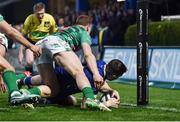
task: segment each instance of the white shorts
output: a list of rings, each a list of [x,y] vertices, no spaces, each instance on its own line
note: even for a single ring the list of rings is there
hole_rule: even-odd
[[[4,34],[0,33],[0,44],[4,46],[6,49],[7,51],[8,47],[8,40]]]
[[[38,59],[37,57],[36,62],[37,66],[39,64],[48,63],[52,63],[53,61],[53,56],[57,53],[66,51],[70,51],[71,49],[71,48],[68,43],[57,36],[47,36],[47,37],[37,42],[35,45],[40,46],[42,49],[42,54]]]

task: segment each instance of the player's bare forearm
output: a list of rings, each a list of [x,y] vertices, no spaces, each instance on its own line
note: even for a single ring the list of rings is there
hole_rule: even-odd
[[[86,43],[82,44],[82,47],[84,54],[85,59],[89,68],[93,74],[93,76],[94,84],[96,88],[100,88],[100,87],[104,82],[103,78],[102,77],[99,73],[96,62],[96,58],[95,57],[92,53],[90,45]]]
[[[100,91],[103,92],[110,92],[114,90],[109,86],[107,82],[106,81],[103,85],[102,87],[101,85]]]
[[[96,62],[95,56],[91,53],[91,54],[86,55],[85,58],[86,61],[88,66],[93,74],[94,75],[95,75],[99,74]]]
[[[14,41],[16,41],[22,44],[28,48],[31,47],[31,43],[28,42],[22,35],[22,34],[11,26],[5,21],[3,21],[2,23],[1,21],[0,27],[2,32],[4,33],[10,38]]]
[[[11,36],[12,36],[12,38],[20,43],[24,46],[28,48],[30,48],[32,44],[27,40],[26,40],[20,32],[13,28],[12,27],[12,32],[13,32]]]

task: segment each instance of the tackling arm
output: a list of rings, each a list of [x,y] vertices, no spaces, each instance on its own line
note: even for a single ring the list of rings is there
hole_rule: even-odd
[[[41,48],[33,45],[27,40],[22,36],[22,34],[11,26],[5,21],[1,21],[0,26],[1,31],[7,35],[7,36],[13,40],[15,40],[20,43],[22,44],[33,51],[35,55],[36,56],[40,56],[41,52]]]
[[[6,34],[8,37],[19,42],[20,43],[24,45],[28,48],[32,47],[31,46],[31,44],[23,37],[21,33],[8,24],[6,21],[2,21],[0,24],[0,28],[2,32]]]
[[[105,93],[108,92],[112,92],[112,97],[118,98],[116,99],[119,101],[120,101],[120,97],[118,91],[115,90],[110,87],[106,81],[100,89],[100,91]]]
[[[86,61],[89,68],[93,74],[93,78],[95,83],[95,85],[97,88],[101,86],[104,82],[104,81],[101,75],[99,74],[96,62],[96,58],[95,57],[92,53],[92,51],[90,45],[86,43],[84,43],[83,42],[82,47],[84,53],[84,57]]]

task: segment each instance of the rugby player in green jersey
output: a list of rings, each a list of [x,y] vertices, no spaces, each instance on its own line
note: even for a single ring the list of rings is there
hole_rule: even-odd
[[[10,104],[14,104],[23,103],[28,101],[32,98],[37,96],[36,95],[26,94],[20,92],[17,86],[16,81],[18,79],[16,75],[14,67],[10,64],[9,63],[1,54],[0,57],[0,71],[2,74],[4,83],[5,83],[8,89],[9,95],[9,100]],[[39,56],[41,53],[41,48],[37,46],[33,45],[26,40],[20,33],[6,22],[1,14],[0,15],[0,32],[3,33],[13,40],[18,42],[22,44],[26,47],[33,51],[35,56]]]
[[[60,66],[62,66],[76,81],[78,88],[82,91],[85,98],[86,98],[85,103],[86,106],[92,108],[97,108],[101,110],[106,110],[106,106],[97,102],[94,97],[93,91],[87,78],[83,71],[83,67],[78,57],[74,52],[73,50],[78,50],[76,49],[82,48],[84,55],[85,60],[87,64],[93,75],[93,79],[95,82],[95,87],[100,87],[104,82],[104,81],[101,75],[99,74],[97,66],[95,57],[92,52],[91,49],[90,44],[91,46],[91,40],[90,36],[88,32],[90,23],[91,20],[89,16],[84,15],[80,15],[77,19],[76,21],[76,25],[72,26],[61,32],[58,32],[53,35],[48,36],[45,38],[37,42],[36,45],[40,46],[42,49],[42,54],[36,61],[40,75],[45,84],[49,86],[51,90],[51,95],[52,97],[57,95],[58,91],[60,90],[59,85],[57,85],[58,81],[53,69],[53,60]]]

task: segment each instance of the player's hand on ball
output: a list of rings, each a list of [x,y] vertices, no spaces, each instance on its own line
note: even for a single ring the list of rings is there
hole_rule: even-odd
[[[107,100],[104,104],[108,107],[118,108],[120,103],[117,99],[112,97],[112,99],[111,97],[108,101]]]
[[[120,97],[118,91],[114,90],[113,89],[112,96],[112,97],[116,98],[119,102],[120,101]]]

